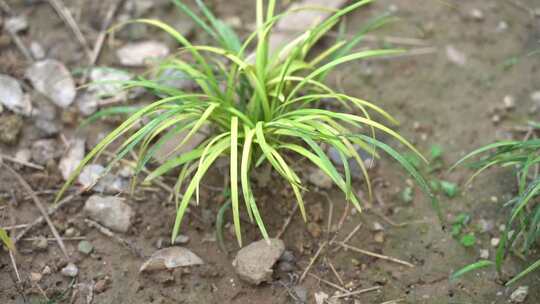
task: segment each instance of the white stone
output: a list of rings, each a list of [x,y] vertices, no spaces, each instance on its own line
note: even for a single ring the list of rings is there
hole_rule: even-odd
[[[30,101],[29,95],[25,95],[22,90],[21,86],[18,81],[14,78],[4,74],[0,74],[0,103],[8,109],[14,112],[25,116],[29,116],[32,111],[32,105]]]
[[[83,159],[85,154],[85,140],[80,138],[75,138],[71,143],[69,148],[61,159],[59,164],[59,168],[65,181],[67,180],[75,170]]]
[[[449,61],[455,64],[460,66],[464,66],[466,64],[467,60],[466,55],[462,52],[453,46],[449,44],[446,48],[446,54]]]
[[[116,54],[122,65],[135,67],[142,66],[153,60],[165,58],[170,52],[168,47],[164,44],[160,42],[156,41],[144,41],[140,42],[130,43],[117,50]]]
[[[134,213],[131,208],[122,198],[111,196],[106,196],[92,195],[86,202],[83,209],[86,214],[92,219],[113,230],[126,233],[131,225],[131,219]]]
[[[56,60],[46,59],[47,60],[38,61],[34,63],[26,70],[25,75],[31,82],[35,89],[50,99],[53,103],[62,108],[67,108],[75,100],[76,92],[75,83],[70,73],[62,63]]]

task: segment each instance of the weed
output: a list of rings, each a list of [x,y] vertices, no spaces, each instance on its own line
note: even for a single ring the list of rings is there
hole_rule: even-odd
[[[540,165],[540,139],[531,139],[520,141],[502,141],[487,145],[472,152],[456,163],[455,167],[477,156],[482,155],[483,159],[468,164],[476,170],[469,181],[485,170],[492,167],[514,167],[518,183],[518,194],[504,205],[509,211],[506,227],[502,234],[501,240],[498,246],[494,264],[499,273],[505,258],[511,250],[517,250],[522,253],[527,254],[533,246],[538,244],[540,237],[540,206],[538,199],[540,192],[540,177],[537,170]],[[511,284],[525,275],[540,268],[540,260],[530,266],[517,276],[506,284]],[[467,266],[468,272],[478,268]],[[489,265],[484,262],[483,266]]]
[[[240,221],[241,195],[250,219],[255,222],[264,238],[269,237],[252,190],[250,173],[266,161],[287,182],[296,198],[302,218],[306,221],[306,213],[302,193],[306,189],[299,175],[291,166],[292,155],[306,159],[327,174],[355,208],[361,210],[360,202],[352,188],[351,174],[347,159],[354,158],[364,175],[370,197],[371,189],[368,173],[356,147],[375,157],[379,157],[378,150],[382,150],[399,162],[415,179],[426,193],[430,193],[427,183],[412,165],[397,151],[375,138],[376,131],[387,133],[415,153],[418,159],[425,160],[410,143],[392,129],[373,119],[371,115],[375,113],[391,123],[398,123],[395,119],[373,103],[335,91],[325,84],[326,76],[338,66],[358,60],[396,54],[403,51],[386,49],[353,51],[365,33],[386,23],[386,18],[376,19],[358,32],[350,41],[339,38],[332,47],[312,55],[310,51],[320,38],[338,23],[341,17],[373,1],[358,1],[335,12],[332,16],[300,35],[280,49],[270,52],[269,37],[277,21],[291,12],[275,13],[276,0],[256,1],[256,30],[243,41],[224,23],[215,17],[201,0],[196,1],[202,17],[179,1],[172,1],[216,42],[218,46],[194,45],[176,30],[158,20],[143,19],[132,21],[158,27],[171,35],[181,46],[178,53],[157,63],[158,74],[171,69],[178,71],[195,82],[199,89],[189,92],[141,77],[124,83],[126,88],[143,87],[161,98],[132,113],[122,124],[109,134],[87,155],[59,193],[59,198],[87,163],[96,158],[112,143],[122,138],[122,142],[108,168],[137,148],[139,157],[135,172],[137,176],[148,164],[158,149],[169,139],[183,132],[188,133],[177,145],[174,151],[178,150],[203,128],[210,127],[211,133],[209,137],[193,149],[178,156],[169,153],[168,160],[150,172],[143,181],[149,182],[178,168],[180,172],[175,186],[177,211],[172,236],[173,241],[179,232],[184,214],[193,197],[199,202],[199,186],[205,174],[219,157],[229,158],[230,199],[234,227],[238,243],[242,244]],[[342,159],[343,167],[340,173],[324,152],[322,145],[334,147]],[[317,108],[317,104],[328,99],[337,100],[348,111],[340,112]]]

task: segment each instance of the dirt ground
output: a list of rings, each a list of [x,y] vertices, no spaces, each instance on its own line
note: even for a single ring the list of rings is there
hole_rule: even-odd
[[[539,118],[529,94],[540,89],[540,55],[533,52],[540,49],[540,17],[528,12],[526,8],[540,9],[538,0],[455,1],[433,0],[379,1],[347,17],[348,31],[353,32],[370,18],[389,11],[400,17],[398,21],[374,33],[365,45],[405,47],[414,51],[401,57],[350,64],[335,73],[334,85],[351,95],[374,101],[397,117],[401,124],[398,130],[428,156],[432,144],[443,146],[445,167],[428,176],[460,184],[460,193],[452,199],[440,195],[443,222],[418,188],[414,187],[413,203],[404,203],[399,196],[410,181],[408,176],[388,158],[381,159],[371,174],[376,181],[376,199],[367,211],[361,214],[349,212],[340,230],[333,231],[346,207],[341,193],[335,190],[305,193],[311,218],[321,218],[312,229],[321,229],[320,237],[313,237],[297,213],[283,236],[286,246],[296,257],[293,272],[276,271],[274,281],[255,288],[238,280],[231,263],[237,248],[233,233],[225,232],[228,255],[223,253],[215,240],[213,220],[221,202],[222,178],[219,170],[212,171],[202,190],[200,206],[187,215],[182,231],[191,239],[186,246],[202,258],[206,265],[140,275],[139,268],[144,260],[114,240],[87,226],[81,211],[87,194],[75,199],[52,217],[61,234],[72,226],[95,247],[88,257],[77,250],[78,240],[65,242],[80,271],[75,281],[61,275],[60,270],[66,264],[56,243],[50,242],[46,251],[37,251],[31,241],[20,241],[16,261],[24,284],[18,284],[7,252],[0,252],[0,303],[88,303],[85,287],[100,281],[106,281],[106,288],[100,293],[93,292],[93,303],[298,303],[298,295],[307,290],[307,303],[315,303],[315,293],[334,295],[340,288],[352,291],[377,286],[378,290],[338,299],[330,303],[509,303],[510,294],[519,286],[529,286],[529,294],[524,303],[540,303],[540,275],[534,273],[510,288],[503,283],[529,264],[512,255],[505,264],[503,278],[499,277],[494,269],[485,269],[450,282],[449,274],[479,258],[481,249],[487,249],[493,258],[496,250],[490,243],[498,234],[507,212],[501,205],[514,194],[514,180],[507,169],[486,172],[469,187],[462,186],[472,173],[463,167],[449,173],[447,168],[467,152],[498,139],[521,138],[524,134],[512,130]],[[72,71],[84,65],[77,42],[46,1],[30,0],[10,0],[13,10],[28,17],[30,27],[23,39],[40,41],[50,57],[64,61]],[[168,192],[141,188],[129,202],[136,212],[134,223],[128,233],[122,235],[145,257],[157,250],[156,243],[169,238],[174,216],[174,205],[167,202]],[[24,189],[3,169],[0,173],[0,226],[28,223],[40,215]],[[271,235],[280,230],[294,205],[294,199],[277,178],[258,191]],[[19,167],[18,171],[40,195],[44,202],[51,202],[62,181],[55,164],[48,164],[45,171]],[[64,1],[76,10],[83,32],[95,40],[95,23],[99,24],[111,1],[81,1]],[[253,22],[253,1],[210,1],[218,15],[226,20],[238,16],[246,27]],[[0,72],[22,79],[25,63],[13,44],[0,44]],[[467,229],[475,233],[478,242],[467,249],[450,232],[449,223],[461,212],[467,212],[472,219]],[[345,250],[327,243],[336,235],[341,241],[360,223],[360,228],[347,243],[353,246],[412,263],[411,267]],[[17,145],[0,145],[1,154],[12,155],[41,137],[28,118]],[[184,17],[164,1],[156,1],[145,16],[175,22]],[[118,66],[114,51],[122,40],[108,41],[99,62],[103,66]],[[64,110],[61,135],[54,138],[61,144],[61,136],[69,137],[78,123],[68,119],[72,111]],[[245,244],[260,238],[256,227],[244,224]],[[30,231],[27,237],[53,237],[45,224]],[[90,139],[113,125],[104,122],[86,131]],[[508,95],[515,96],[515,109],[503,112],[503,98]],[[449,59],[448,49],[455,50],[467,58],[462,65]],[[37,283],[30,281],[30,273],[41,273],[46,266],[52,270]],[[320,252],[304,280],[299,283],[299,278],[321,246],[325,246]],[[494,226],[484,232],[478,227],[485,219]],[[149,30],[144,39],[163,37]],[[193,39],[205,39],[195,31]],[[357,189],[364,189],[362,182],[356,182]],[[471,16],[478,9],[483,16]],[[382,232],[373,228],[382,225]],[[385,41],[380,37],[395,38]]]

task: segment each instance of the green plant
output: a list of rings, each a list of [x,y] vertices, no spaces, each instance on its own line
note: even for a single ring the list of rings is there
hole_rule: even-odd
[[[540,139],[531,139],[520,141],[502,141],[487,145],[472,152],[456,163],[453,168],[476,156],[483,155],[481,160],[468,164],[477,170],[471,177],[469,182],[486,169],[497,166],[514,168],[517,179],[518,189],[516,196],[507,202],[504,206],[509,209],[509,217],[498,246],[494,264],[499,273],[505,258],[511,250],[517,250],[525,254],[529,252],[533,245],[537,245],[540,238],[540,205],[539,201],[540,187],[540,177],[538,170],[540,163]],[[530,266],[506,284],[511,284],[525,275],[540,268],[540,260]],[[491,264],[482,262],[483,267]],[[470,267],[469,271],[477,268]]]
[[[215,17],[201,1],[196,0],[204,19],[179,1],[173,1],[178,7],[195,21],[198,26],[217,42],[218,46],[194,45],[173,28],[157,20],[142,19],[134,21],[158,27],[176,39],[182,47],[176,55],[157,63],[158,73],[170,68],[181,72],[197,84],[198,88],[195,92],[186,92],[142,77],[126,83],[126,88],[139,87],[146,88],[162,98],[136,111],[89,152],[58,194],[59,198],[86,164],[97,157],[112,143],[122,138],[122,142],[108,168],[137,147],[139,156],[135,174],[139,174],[162,144],[177,133],[188,132],[185,137],[176,147],[176,151],[205,126],[210,126],[211,135],[194,149],[179,156],[170,156],[166,162],[151,171],[143,181],[149,182],[177,168],[180,172],[175,186],[177,210],[172,239],[178,235],[184,213],[194,195],[198,204],[200,183],[209,168],[220,157],[229,157],[230,195],[234,226],[239,245],[242,241],[240,226],[240,195],[244,198],[245,209],[250,219],[255,221],[265,239],[268,235],[251,187],[250,172],[267,161],[275,171],[288,182],[297,200],[302,217],[306,221],[306,213],[302,197],[305,188],[299,175],[290,165],[293,154],[305,158],[328,175],[354,207],[361,211],[360,202],[352,190],[351,175],[346,159],[354,158],[363,172],[371,197],[371,188],[367,171],[356,146],[378,158],[379,148],[398,161],[416,180],[426,193],[430,191],[424,179],[402,155],[374,137],[377,131],[385,132],[413,151],[419,158],[424,159],[411,144],[390,128],[372,118],[373,112],[392,123],[398,123],[395,119],[373,103],[334,91],[324,83],[328,74],[338,66],[356,60],[396,54],[401,50],[366,50],[353,52],[354,47],[361,41],[366,31],[379,27],[387,22],[387,18],[379,18],[370,23],[349,41],[339,38],[333,46],[314,55],[310,52],[317,41],[339,22],[341,17],[373,1],[369,0],[358,1],[334,13],[331,17],[303,33],[280,49],[270,52],[269,35],[278,20],[290,12],[275,14],[276,0],[270,0],[265,4],[260,0],[256,4],[256,30],[243,41],[226,25]],[[322,144],[335,147],[344,162],[341,174],[323,151]],[[338,112],[318,108],[317,104],[327,99],[337,100],[349,112]],[[368,128],[367,135],[352,130]]]
[[[15,249],[13,242],[7,233],[5,229],[1,228],[0,229],[0,240],[5,247],[9,250],[14,251]]]

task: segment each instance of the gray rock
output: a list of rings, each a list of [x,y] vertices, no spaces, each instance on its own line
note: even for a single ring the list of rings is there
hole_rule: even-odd
[[[55,135],[59,133],[61,129],[61,125],[56,121],[43,119],[36,119],[34,122],[35,127],[40,131],[43,136],[49,137]]]
[[[94,250],[94,246],[89,242],[85,240],[82,241],[78,243],[78,251],[84,254],[89,255]]]
[[[510,296],[510,301],[513,303],[523,303],[526,299],[528,295],[529,287],[527,286],[519,286]]]
[[[87,189],[97,185],[99,178],[101,178],[104,173],[105,169],[104,167],[98,164],[91,164],[89,165],[88,165],[83,169],[78,177],[78,183]],[[99,192],[103,191],[103,189],[99,190],[99,189],[96,190]]]
[[[239,278],[253,285],[258,285],[263,282],[270,280],[273,272],[272,268],[283,253],[285,249],[283,241],[278,239],[270,239],[270,242],[263,240],[258,241],[246,246],[239,250],[236,257],[232,263]]]
[[[455,64],[460,66],[464,66],[465,65],[467,61],[467,57],[464,53],[453,46],[449,44],[446,48],[446,54],[449,61]]]
[[[69,148],[62,157],[59,164],[59,168],[65,181],[66,181],[75,170],[83,159],[85,154],[85,139],[80,138],[76,138],[72,140]]]
[[[18,15],[20,16],[14,16],[6,19],[4,23],[4,26],[6,30],[13,33],[17,33],[26,30],[28,27],[28,21],[26,17],[24,16]]]
[[[77,97],[75,103],[80,113],[84,116],[89,116],[96,112],[98,110],[99,106],[99,97],[94,94],[88,92],[84,92]]]
[[[322,189],[330,189],[332,186],[333,182],[331,178],[321,170],[317,168],[313,170],[312,170],[308,177],[308,180],[314,185]]]
[[[187,75],[183,72],[177,69],[167,68],[162,71],[156,76],[155,80],[162,85],[165,86],[182,90],[185,90],[196,86],[195,82]]]
[[[48,161],[54,159],[56,156],[56,149],[57,145],[55,140],[51,139],[41,139],[43,140],[38,140],[33,143],[31,149],[31,157],[34,162],[41,165],[45,165]]]
[[[72,263],[68,263],[61,271],[62,275],[69,277],[75,277],[78,275],[79,271],[79,270],[76,265]]]
[[[11,145],[16,143],[18,139],[22,129],[23,125],[23,121],[21,117],[12,113],[11,115],[0,115],[0,143]]]
[[[181,247],[175,246],[177,247],[172,247],[161,249],[155,252],[148,260],[144,262],[140,269],[140,272],[152,271],[169,269],[173,269],[179,267],[184,267],[196,265],[200,265],[204,264],[203,260],[194,253],[187,248]]]
[[[29,162],[31,158],[31,150],[29,149],[21,149],[16,152],[14,157],[15,157],[16,160],[23,162]]]
[[[148,62],[152,60],[161,59],[169,55],[170,52],[168,47],[164,44],[160,42],[156,41],[143,41],[141,42],[129,43],[117,50],[117,56],[120,61],[121,65],[128,66],[137,67],[144,66]]]
[[[174,242],[175,244],[180,245],[187,244],[190,240],[189,236],[184,235],[180,234],[181,235],[178,235]]]
[[[101,67],[97,68],[93,68],[90,73],[90,79],[92,82],[88,88],[88,92],[97,95],[97,97],[108,97],[115,96],[123,92],[122,87],[124,86],[123,82],[130,80],[133,76],[128,72],[112,68],[106,67]]]
[[[32,111],[32,106],[28,95],[24,95],[20,84],[16,79],[4,74],[0,74],[0,103],[8,109],[18,114],[29,116]]]
[[[293,291],[296,297],[296,303],[300,304],[301,303],[307,303],[308,295],[308,291],[305,287],[298,285],[297,285],[293,287]]]
[[[75,83],[70,73],[62,63],[58,61],[50,59],[45,59],[47,60],[38,61],[33,64],[26,70],[25,75],[31,82],[35,89],[50,99],[53,103],[62,108],[66,108],[74,101],[76,94]]]
[[[44,50],[41,44],[35,41],[32,41],[30,44],[30,51],[35,60],[40,60],[44,59],[46,55]]]
[[[127,232],[131,225],[131,220],[133,213],[132,209],[129,205],[125,203],[123,199],[118,197],[93,195],[86,202],[83,209],[85,213],[87,213],[89,217],[96,221],[113,230],[124,233]]]
[[[38,251],[43,251],[47,250],[48,246],[48,241],[45,237],[41,236],[32,242],[32,244],[33,248]]]

